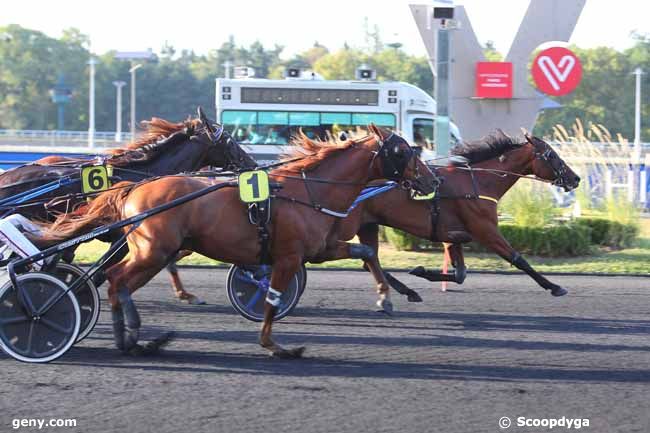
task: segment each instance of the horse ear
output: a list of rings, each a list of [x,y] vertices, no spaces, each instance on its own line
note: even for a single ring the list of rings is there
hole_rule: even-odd
[[[378,136],[383,140],[385,137],[385,136],[384,132],[373,123],[368,124],[368,128],[369,132]]]
[[[521,130],[524,137],[528,143],[533,144],[534,144],[532,137],[526,129],[522,127]]]

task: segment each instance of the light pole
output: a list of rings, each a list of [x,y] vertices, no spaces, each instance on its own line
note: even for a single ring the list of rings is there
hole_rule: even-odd
[[[95,121],[95,65],[97,64],[97,60],[95,58],[91,57],[89,61],[88,60],[90,81],[89,86],[89,119],[88,142],[88,147],[94,147]]]
[[[638,164],[640,162],[641,152],[641,77],[644,73],[641,67],[637,67],[632,74],[636,76],[635,104],[635,125],[634,148],[634,156]]]
[[[131,100],[130,104],[131,112],[131,124],[130,128],[131,132],[131,140],[133,141],[135,140],[136,126],[135,127],[136,121],[136,73],[137,69],[141,68],[143,64],[136,64],[131,67],[129,71],[131,74]]]
[[[434,138],[436,149],[436,153],[438,157],[443,157],[449,155],[450,145],[450,100],[449,91],[450,87],[451,45],[451,35],[450,30],[454,29],[454,7],[434,7],[433,14],[433,18],[439,21],[439,25],[436,31],[436,58],[435,67],[436,67],[434,91],[437,106],[434,127]]]
[[[222,65],[224,68],[224,78],[226,79],[230,79],[231,77],[231,68],[233,65],[233,64],[230,60],[226,60]]]
[[[116,88],[116,127],[115,142],[122,142],[122,87],[128,83],[121,81],[113,81],[113,84]]]

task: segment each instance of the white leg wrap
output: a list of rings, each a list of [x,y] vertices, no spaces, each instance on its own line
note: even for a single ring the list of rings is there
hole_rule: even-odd
[[[0,220],[0,241],[4,242],[10,249],[23,258],[39,253],[41,251],[21,233],[14,225],[16,218],[11,218],[15,215]],[[43,265],[42,260],[36,263],[40,269]]]
[[[269,288],[266,297],[266,302],[275,307],[276,307],[280,306],[282,293],[270,287]]]

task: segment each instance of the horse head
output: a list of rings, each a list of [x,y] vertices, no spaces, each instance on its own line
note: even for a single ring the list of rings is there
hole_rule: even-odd
[[[578,187],[580,182],[580,178],[556,152],[548,143],[538,137],[532,136],[527,133],[524,135],[526,140],[532,147],[532,154],[533,158],[532,165],[532,171],[534,175],[542,179],[550,181],[555,185],[563,188],[568,192]]]
[[[207,117],[200,106],[198,109],[198,115],[202,129],[196,136],[201,139],[208,140],[211,144],[208,148],[204,165],[208,165],[222,167],[228,170],[252,169],[258,166],[255,160],[246,152],[241,147],[224,128],[223,125],[217,125],[212,123]]]
[[[381,172],[385,178],[403,183],[405,187],[412,188],[423,194],[429,194],[435,191],[440,182],[439,178],[433,174],[429,168],[420,160],[415,151],[404,138],[391,131],[386,131],[371,124],[368,127],[369,132],[376,138],[379,148],[375,160],[379,160]]]

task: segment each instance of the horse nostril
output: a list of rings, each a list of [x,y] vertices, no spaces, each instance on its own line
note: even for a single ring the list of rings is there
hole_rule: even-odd
[[[579,176],[575,176],[574,181],[577,184],[579,184],[581,179]]]

